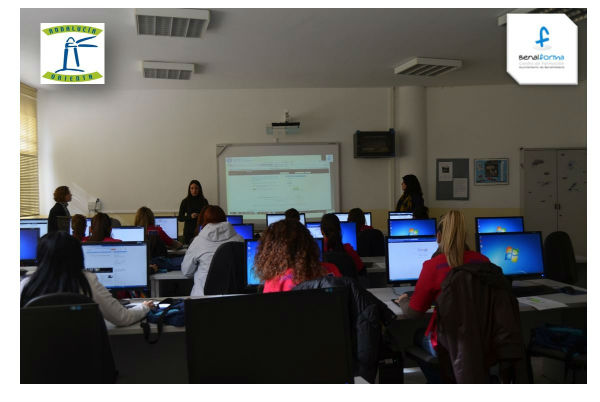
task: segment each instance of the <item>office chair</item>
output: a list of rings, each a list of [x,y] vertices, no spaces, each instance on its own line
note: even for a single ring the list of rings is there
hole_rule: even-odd
[[[248,293],[244,281],[245,244],[242,242],[228,242],[219,246],[215,252],[210,265],[205,283],[204,290],[204,295],[236,294]]]
[[[546,278],[570,284],[575,284],[577,279],[576,268],[576,262],[573,248],[571,240],[568,234],[562,231],[556,231],[548,235],[544,242],[544,260],[545,266],[544,271]]]
[[[328,251],[323,253],[323,261],[334,264],[338,269],[343,276],[352,278],[357,279],[358,275],[355,263],[351,256],[344,251]]]
[[[362,257],[385,256],[385,241],[383,233],[377,229],[370,229],[359,232],[357,238],[357,253]]]
[[[115,383],[117,375],[105,323],[97,304],[85,295],[70,293],[55,293],[39,296],[29,301],[21,310],[21,383]]]

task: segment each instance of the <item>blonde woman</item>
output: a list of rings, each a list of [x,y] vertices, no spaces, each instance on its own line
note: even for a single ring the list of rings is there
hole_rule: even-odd
[[[464,217],[460,211],[451,210],[442,217],[437,228],[437,241],[439,245],[439,253],[423,263],[422,269],[413,294],[410,298],[407,294],[401,295],[397,300],[404,313],[411,318],[421,317],[431,306],[441,292],[441,284],[452,268],[471,263],[486,263],[490,260],[479,253],[467,249],[465,240],[466,236]],[[437,311],[435,310],[419,345],[432,355],[436,356],[437,338]]]

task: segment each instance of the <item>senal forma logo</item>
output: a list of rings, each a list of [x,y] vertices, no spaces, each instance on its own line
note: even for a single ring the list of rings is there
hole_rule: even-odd
[[[577,31],[577,27],[565,14],[507,14],[507,71],[520,85],[536,85],[543,84],[568,85],[577,84]]]
[[[104,23],[80,23],[76,24],[54,23],[41,23],[40,28],[40,84],[104,84],[104,56],[105,52],[104,43],[105,30]]]

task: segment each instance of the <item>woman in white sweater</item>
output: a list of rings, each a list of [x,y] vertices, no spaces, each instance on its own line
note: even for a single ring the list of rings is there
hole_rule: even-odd
[[[232,241],[244,242],[244,240],[235,230],[231,224],[227,222],[225,212],[218,206],[210,205],[202,209],[198,218],[199,226],[197,230],[201,227],[203,228],[193,240],[188,249],[181,264],[181,268],[182,272],[185,276],[194,278],[194,285],[191,292],[191,296],[200,296],[204,295],[204,287],[209,268],[214,254],[218,247],[222,244]]]
[[[52,232],[41,238],[37,250],[38,268],[31,276],[21,281],[21,299],[20,304],[22,308],[30,300],[41,295],[60,292],[81,293],[89,297],[99,305],[99,309],[106,320],[117,326],[128,326],[144,318],[153,305],[152,301],[147,301],[131,309],[124,308],[98,280],[95,274],[83,270],[84,266],[83,252],[79,241],[65,232]]]

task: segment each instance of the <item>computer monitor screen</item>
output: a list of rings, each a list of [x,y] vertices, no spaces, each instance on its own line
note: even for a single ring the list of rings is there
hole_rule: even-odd
[[[44,236],[47,232],[48,231],[47,227],[48,227],[47,219],[21,219],[20,222],[20,228],[39,228],[40,237]]]
[[[388,221],[389,236],[414,236],[418,235],[427,236],[436,234],[436,219],[423,219],[389,220]]]
[[[190,383],[353,383],[353,369],[347,289],[343,288],[333,288],[192,299],[185,300],[186,353]],[[239,328],[253,328],[242,334]],[[207,345],[224,345],[221,347],[207,347]]]
[[[320,227],[320,222],[309,222],[305,225],[315,239],[322,239],[323,237]]]
[[[318,239],[316,238],[314,239],[317,244],[319,248],[319,261],[323,262],[323,239]]]
[[[340,222],[341,229],[342,235],[342,244],[348,243],[357,251],[357,228],[355,222]]]
[[[275,222],[286,219],[285,218],[285,214],[267,214],[266,216],[266,220],[267,226],[268,226]],[[300,221],[304,226],[306,223],[305,213],[300,213]]]
[[[160,226],[167,235],[172,239],[176,240],[178,236],[178,232],[177,217],[155,217],[155,225]]]
[[[103,243],[82,243],[84,258],[84,265],[85,269],[96,274],[100,283],[109,289],[126,288],[143,288],[147,287],[147,250],[146,243],[142,242],[128,242],[110,243],[107,242]]]
[[[144,228],[136,226],[123,226],[118,228],[112,228],[112,232],[111,236],[112,238],[124,241],[144,241]]]
[[[335,213],[335,214],[341,222],[345,222],[348,221],[348,213]],[[371,226],[371,212],[364,212],[365,221],[365,225],[370,226]]]
[[[227,215],[226,218],[229,223],[233,225],[236,225],[243,224],[243,215]]]
[[[493,263],[501,267],[505,275],[510,276],[543,276],[544,272],[541,232],[536,232],[506,233],[497,233],[479,234],[479,251],[488,258]]]
[[[413,213],[409,212],[388,212],[388,218],[389,220],[408,219],[412,219],[413,217]]]
[[[233,226],[236,232],[246,240],[252,240],[253,238],[254,225],[252,224],[235,224],[231,225]]]
[[[85,231],[84,236],[87,237],[90,235],[90,231],[91,223],[92,218],[86,218],[86,227]],[[72,236],[73,232],[71,222],[69,224],[69,232]]]
[[[419,277],[424,262],[430,259],[438,248],[438,244],[435,236],[407,236],[405,237],[388,237],[387,242],[387,248],[386,261],[388,280],[389,283],[409,282],[416,282]]]
[[[492,233],[515,232],[524,232],[524,224],[522,216],[517,216],[515,217],[476,217],[476,233]]]
[[[32,266],[36,265],[38,239],[40,238],[40,229],[37,227],[33,228],[20,228],[20,266]]]
[[[258,250],[259,242],[258,240],[245,240],[246,250],[246,254],[245,252],[246,260],[246,286],[256,286],[260,284],[260,281],[254,272],[254,262],[256,254]]]

